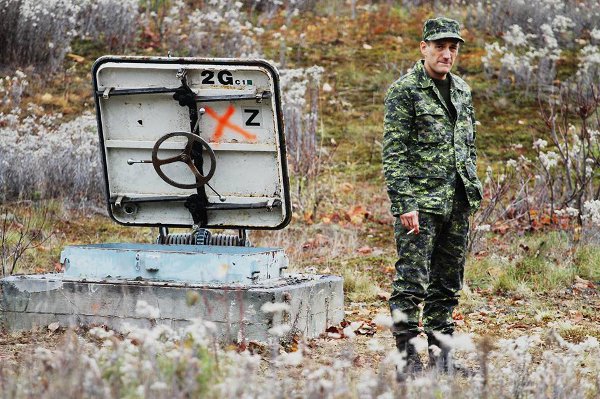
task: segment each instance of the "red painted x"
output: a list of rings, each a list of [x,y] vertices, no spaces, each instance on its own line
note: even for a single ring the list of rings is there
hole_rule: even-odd
[[[219,116],[212,108],[208,107],[204,107],[207,115],[208,115],[217,121],[217,126],[213,135],[210,141],[217,142],[222,137],[225,126],[226,127],[240,134],[250,141],[256,140],[256,135],[249,132],[234,124],[229,122],[229,118],[234,114],[235,110],[234,106],[230,104],[223,116]]]

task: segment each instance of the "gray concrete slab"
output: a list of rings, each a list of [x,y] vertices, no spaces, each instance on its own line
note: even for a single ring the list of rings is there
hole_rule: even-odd
[[[266,342],[269,338],[268,329],[279,324],[289,324],[292,328],[288,335],[299,334],[307,338],[317,337],[329,326],[337,324],[343,319],[343,281],[341,277],[317,275],[291,275],[277,279],[260,281],[255,284],[190,284],[138,281],[110,280],[81,280],[69,279],[60,274],[13,276],[0,280],[0,321],[6,330],[25,330],[58,322],[65,327],[104,325],[119,332],[126,324],[143,327],[151,325],[150,319],[137,316],[135,309],[138,301],[142,300],[159,310],[159,317],[153,322],[179,327],[189,324],[192,319],[198,318],[214,322],[217,327],[217,338],[223,342],[236,342],[247,340]],[[289,304],[289,311],[276,315],[262,313],[261,308],[267,302]],[[186,299],[191,294],[198,300],[188,306]]]

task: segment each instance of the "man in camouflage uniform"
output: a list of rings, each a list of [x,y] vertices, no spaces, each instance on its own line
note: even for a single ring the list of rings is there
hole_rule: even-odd
[[[410,340],[419,334],[419,305],[423,304],[423,324],[430,345],[442,346],[433,333],[453,334],[454,328],[452,312],[457,303],[462,283],[469,225],[469,214],[479,207],[482,197],[482,188],[476,174],[475,120],[470,89],[462,79],[450,72],[457,55],[462,39],[458,22],[447,18],[438,18],[425,21],[420,47],[423,58],[405,75],[392,84],[385,99],[383,154],[383,166],[392,212],[396,217],[395,236],[399,258],[395,265],[397,273],[389,303],[393,315],[402,312],[406,317],[395,321],[393,333],[399,350],[407,352],[408,365],[414,372],[423,366]],[[443,368],[447,367],[447,350],[442,352]]]

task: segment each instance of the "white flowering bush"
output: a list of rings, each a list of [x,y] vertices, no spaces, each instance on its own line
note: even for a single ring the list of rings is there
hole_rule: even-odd
[[[131,44],[133,43],[139,24],[139,0],[73,0],[79,2],[80,6],[77,15],[76,37],[98,41],[102,41],[110,51],[122,51]]]
[[[327,155],[318,138],[319,104],[319,98],[320,84],[324,69],[318,66],[313,66],[308,68],[284,69],[280,71],[282,91],[282,103],[286,132],[286,142],[288,154],[288,161],[292,174],[296,179],[296,195],[295,202],[301,207],[315,206],[318,201],[318,184],[316,180],[324,163],[323,155]]]
[[[103,180],[95,116],[87,113],[67,123],[57,124],[57,119],[62,116],[49,114],[37,118],[35,111],[38,106],[30,104],[23,119],[18,111],[6,115],[0,113],[0,175],[0,197],[2,201],[21,199],[62,198],[75,202],[88,200],[99,201],[103,198]]]
[[[558,93],[548,99],[546,106],[542,108],[542,114],[549,130],[552,147],[547,148],[548,142],[542,139],[535,140],[533,146],[537,156],[537,167],[533,181],[542,184],[545,188],[552,212],[557,208],[575,208],[578,217],[582,212],[585,201],[598,200],[600,193],[600,132],[595,117],[594,111],[600,104],[600,83],[596,82],[594,86],[578,84],[564,85]],[[525,171],[527,167],[524,157],[521,171]],[[538,198],[541,203],[548,202]]]
[[[598,173],[600,162],[600,149],[597,132],[600,128],[594,113],[599,104],[600,83],[600,12],[592,1],[570,3],[553,0],[530,2],[523,0],[505,1],[481,1],[467,6],[468,10],[467,24],[502,38],[498,41],[486,44],[486,54],[481,58],[486,75],[498,80],[500,89],[518,89],[520,98],[529,93],[536,95],[548,135],[542,138],[535,137],[533,144],[534,158],[530,159],[521,154],[518,159],[509,160],[495,178],[488,173],[486,179],[487,190],[493,200],[491,206],[496,206],[503,196],[511,196],[509,205],[498,209],[501,219],[526,219],[532,229],[539,216],[547,217],[546,223],[574,227],[569,221],[574,220],[581,226],[584,203],[599,198],[600,177]],[[480,214],[481,224],[488,224],[491,211],[484,215]]]
[[[593,0],[584,1],[573,4],[555,0],[528,1],[524,0],[506,0],[502,1],[480,1],[469,6],[467,24],[501,37],[502,40],[486,44],[486,54],[482,59],[484,69],[489,76],[497,78],[501,87],[515,85],[528,91],[532,89],[537,93],[554,84],[559,76],[557,66],[558,62],[571,63],[573,51],[577,56],[578,65],[573,78],[590,80],[598,76],[600,57],[597,34],[600,28],[600,14]],[[571,76],[560,76],[562,80]]]
[[[4,106],[8,109],[19,108],[24,93],[29,84],[26,74],[19,70],[15,70],[14,76],[5,76],[4,79],[0,79],[0,105]]]
[[[112,0],[49,0],[45,1],[25,0],[0,0],[0,58],[5,65],[35,66],[38,72],[55,71],[60,67],[66,54],[71,51],[71,43],[74,38],[104,39],[109,49],[121,49],[132,41],[137,28],[138,10],[137,0],[116,1]]]
[[[261,355],[224,349],[215,343],[213,324],[197,320],[179,330],[160,324],[150,328],[126,327],[122,335],[98,326],[81,337],[69,332],[64,342],[53,350],[39,348],[17,365],[0,362],[0,395],[15,398],[42,397],[46,398],[113,397],[143,398],[184,397],[225,398],[392,398],[396,397],[417,398],[451,397],[462,398],[509,398],[522,397],[591,398],[600,395],[600,345],[595,337],[586,337],[578,343],[567,342],[553,329],[537,334],[493,341],[489,338],[479,338],[464,334],[438,337],[465,371],[458,375],[455,371],[445,372],[432,368],[410,375],[398,383],[397,370],[406,366],[405,354],[393,350],[386,355],[377,338],[371,338],[366,351],[382,357],[378,373],[356,367],[352,361],[358,357],[352,341],[341,342],[336,353],[324,365],[310,362],[311,348],[302,345],[292,353],[278,350]],[[419,337],[415,342],[418,353],[427,353],[425,340]],[[138,305],[141,315],[157,313],[146,304]],[[275,303],[267,310],[274,311],[279,309]]]
[[[500,398],[523,397],[524,393],[530,392],[534,398],[540,395],[565,398],[572,397],[593,397],[599,394],[598,390],[597,379],[600,364],[593,357],[598,356],[600,349],[597,338],[590,337],[578,344],[572,344],[565,341],[554,331],[550,331],[545,339],[552,344],[545,343],[540,335],[526,336],[508,340],[500,340],[498,344],[503,350],[491,352],[488,373],[492,376],[490,387],[494,392],[503,392]],[[534,353],[542,351],[540,359],[534,360]]]
[[[123,397],[132,398],[199,397],[212,390],[219,381],[220,370],[216,362],[218,354],[211,347],[213,326],[206,322],[196,320],[188,326],[177,331],[161,324],[149,329],[126,327],[123,338],[117,338],[114,332],[100,327],[91,328],[87,340],[74,334],[68,334],[62,347],[54,351],[41,348],[35,351],[31,359],[20,367],[10,368],[4,364],[0,365],[0,395],[4,396],[10,392],[10,397],[78,398],[82,397],[109,398]]]
[[[293,170],[298,176],[314,176],[315,158],[319,156],[317,137],[318,121],[318,102],[320,83],[324,68],[317,66],[308,68],[286,69],[280,70],[281,84],[283,91],[282,105],[284,112],[284,118],[286,125],[286,142],[290,155],[289,159]]]
[[[183,0],[176,0],[169,9],[160,26],[161,34],[168,48],[175,54],[181,56],[210,57],[258,57],[263,53],[256,38],[263,33],[262,28],[253,25],[248,19],[246,14],[242,9],[243,3],[239,1],[223,0],[213,0],[201,3],[200,7],[190,10]]]
[[[600,227],[600,200],[594,199],[587,201],[583,204],[584,210],[583,214],[586,221],[592,224],[595,228]]]
[[[567,2],[559,0],[540,0],[536,1],[516,0],[503,0],[497,1],[482,0],[475,2],[464,2],[466,6],[470,6],[468,24],[481,30],[490,32],[494,34],[500,34],[508,31],[511,26],[517,25],[526,29],[540,27],[545,24],[551,25],[555,31],[563,33],[570,31],[576,36],[581,35],[582,31],[588,30],[597,24],[598,10],[594,8],[595,3],[591,0],[572,2]],[[557,37],[558,41],[568,40],[568,37]]]
[[[586,231],[593,232],[600,219],[593,218],[593,205],[598,199],[600,187],[600,135],[586,123],[588,118],[584,118],[576,125],[559,122],[571,119],[560,114],[569,108],[558,106],[551,113],[545,115],[546,121],[550,127],[550,143],[546,139],[537,138],[531,143],[535,155],[532,159],[522,155],[515,159],[509,159],[496,173],[489,165],[483,183],[489,199],[488,204],[476,217],[477,226],[471,233],[473,237],[490,230],[490,224],[502,220],[525,221],[531,229],[536,229],[544,225],[555,225],[566,230],[571,230],[585,222]]]

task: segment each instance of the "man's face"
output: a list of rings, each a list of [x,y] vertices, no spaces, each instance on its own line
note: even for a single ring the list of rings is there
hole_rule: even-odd
[[[421,41],[420,45],[420,49],[424,59],[424,65],[427,72],[432,78],[439,79],[445,79],[447,73],[449,73],[458,54],[459,44],[457,40],[453,39],[442,39],[438,40],[426,42]]]

